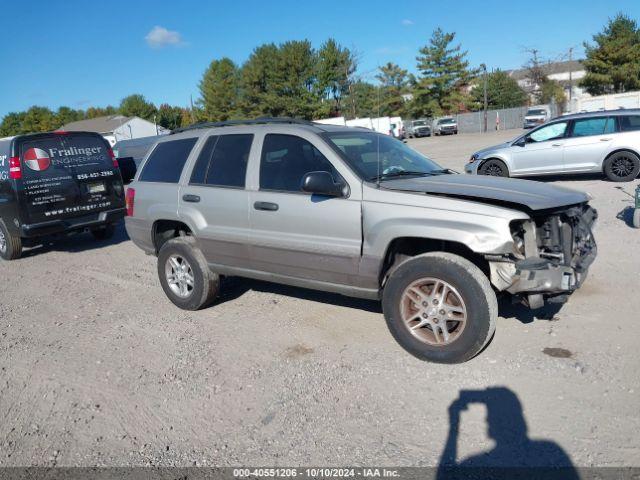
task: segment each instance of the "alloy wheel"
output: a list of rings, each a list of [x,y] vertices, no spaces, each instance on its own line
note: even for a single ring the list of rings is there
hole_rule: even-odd
[[[456,341],[464,330],[467,322],[467,310],[463,298],[454,286],[443,280],[429,277],[416,280],[405,289],[400,301],[400,310],[403,321],[410,333],[419,340],[432,346],[446,346]]]
[[[634,167],[634,163],[632,159],[626,156],[619,156],[612,161],[611,168],[612,173],[616,176],[621,178],[630,175],[633,171]]]
[[[167,259],[165,266],[165,272],[167,283],[173,293],[182,298],[188,298],[193,292],[195,281],[193,271],[188,261],[180,255],[174,254]]]

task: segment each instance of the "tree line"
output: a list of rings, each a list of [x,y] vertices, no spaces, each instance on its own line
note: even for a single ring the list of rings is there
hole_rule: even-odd
[[[348,118],[379,116],[399,116],[411,118],[434,117],[466,111],[481,110],[484,106],[485,81],[488,108],[507,108],[525,105],[529,102],[546,103],[554,101],[562,107],[566,101],[563,87],[545,75],[545,62],[534,49],[525,67],[530,83],[535,86],[532,99],[507,72],[498,70],[487,72],[469,65],[467,54],[455,40],[456,34],[438,28],[432,34],[427,44],[417,52],[416,75],[392,62],[379,66],[372,78],[358,73],[360,55],[331,38],[316,48],[307,40],[294,40],[279,44],[269,43],[258,46],[241,66],[227,58],[214,59],[206,69],[198,86],[200,94],[194,105],[182,107],[165,104],[156,106],[138,93],[125,97],[118,106],[96,107],[80,110],[62,106],[56,112],[44,107],[34,106],[23,112],[13,112],[6,115],[0,124],[0,136],[52,130],[72,121],[114,114],[144,118],[170,129],[203,121],[217,121],[264,116],[286,116],[310,119],[344,116]],[[595,95],[640,89],[640,30],[635,20],[622,13],[607,22],[603,31],[593,36],[593,43],[585,43],[586,60],[582,61],[587,74],[579,83],[589,93]]]

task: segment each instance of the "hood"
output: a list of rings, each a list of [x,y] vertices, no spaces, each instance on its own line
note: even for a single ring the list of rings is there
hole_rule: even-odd
[[[478,158],[482,158],[483,155],[487,153],[494,152],[498,150],[511,147],[512,142],[516,139],[488,147],[485,148],[475,152],[474,154]]]
[[[381,187],[396,191],[417,192],[476,200],[483,203],[510,205],[519,205],[530,211],[545,210],[587,202],[591,198],[585,193],[566,188],[535,181],[498,177],[471,175],[449,174],[430,177],[406,178],[381,182]]]

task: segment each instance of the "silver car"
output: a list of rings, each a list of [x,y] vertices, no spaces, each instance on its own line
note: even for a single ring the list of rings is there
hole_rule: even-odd
[[[466,173],[483,175],[520,177],[525,176],[590,173],[604,173],[611,181],[622,182],[635,180],[640,171],[640,109],[573,114],[557,118],[532,130],[511,141],[481,150],[473,154],[465,169]]]
[[[394,138],[364,129],[315,124],[296,120],[264,119],[203,125],[162,137],[144,161],[127,194],[126,230],[134,243],[148,253],[157,256],[159,280],[168,298],[180,308],[194,310],[211,304],[219,294],[222,275],[242,276],[381,301],[390,332],[405,349],[421,359],[448,363],[465,361],[480,351],[492,337],[498,313],[496,291],[516,297],[534,309],[547,301],[562,302],[581,285],[597,250],[591,231],[596,215],[584,193],[536,182],[453,174]],[[248,326],[255,318],[242,319]]]

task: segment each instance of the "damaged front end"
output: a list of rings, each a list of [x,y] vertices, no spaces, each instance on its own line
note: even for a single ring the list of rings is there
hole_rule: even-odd
[[[597,254],[597,247],[592,231],[597,215],[597,211],[587,204],[543,212],[533,212],[529,220],[512,222],[511,227],[514,247],[512,255],[488,256],[491,273],[491,281],[498,290],[509,292],[522,300],[532,308],[542,307],[545,301],[564,303],[573,291],[580,287],[586,277],[589,266],[593,263]]]

